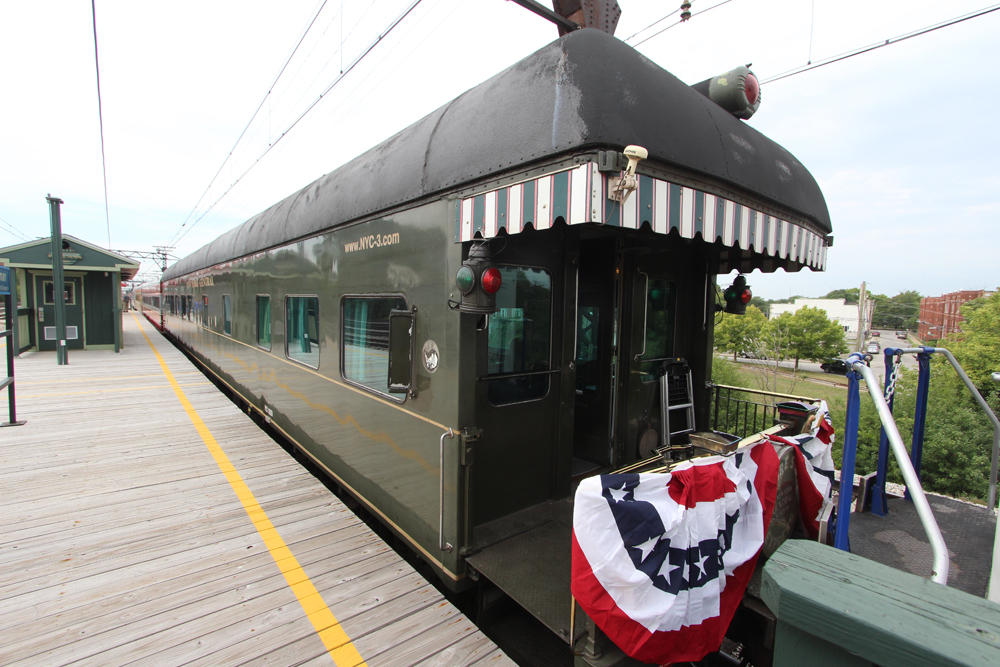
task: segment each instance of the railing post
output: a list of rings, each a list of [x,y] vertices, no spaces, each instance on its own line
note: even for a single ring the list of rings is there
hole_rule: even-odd
[[[884,426],[880,431],[879,451],[878,456],[876,481],[872,494],[871,513],[880,516],[885,516],[888,512],[886,489],[889,449],[888,437]],[[892,360],[895,348],[886,348],[884,352],[885,362],[885,389],[887,390],[891,382],[891,378],[895,369],[895,364]],[[894,404],[894,393],[886,399],[890,412],[892,412]]]
[[[718,417],[719,409],[720,389],[717,385],[713,387],[714,393],[714,416],[713,429],[719,430],[719,424]]]
[[[835,548],[850,552],[849,534],[849,520],[852,501],[853,483],[858,435],[860,407],[859,382],[860,378],[858,372],[852,369],[847,373],[848,385],[844,439],[836,530],[834,544]],[[854,353],[848,359],[849,363],[863,361],[863,356],[859,353]]]
[[[919,481],[921,474],[922,451],[925,429],[930,377],[930,352],[926,350],[917,354],[919,374],[913,430],[910,455],[914,470]],[[908,487],[905,492],[905,497],[908,501],[913,502]]]

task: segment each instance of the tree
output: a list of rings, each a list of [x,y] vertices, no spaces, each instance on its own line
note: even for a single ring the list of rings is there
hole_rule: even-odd
[[[738,353],[756,352],[756,341],[767,320],[763,313],[755,306],[749,304],[744,315],[737,315],[724,313],[721,321],[715,328],[714,344],[716,349],[732,352],[735,360]]]
[[[846,354],[848,349],[843,334],[843,328],[828,318],[826,312],[821,309],[804,306],[791,315],[787,325],[789,343],[787,352],[788,358],[795,358],[795,370],[798,370],[799,359],[807,359],[817,361],[827,360]]]
[[[844,299],[848,303],[853,303],[855,304],[859,302],[860,294],[860,288],[849,288],[845,289],[839,289],[831,291],[823,298],[830,299]]]
[[[757,296],[753,296],[750,301],[749,305],[757,307],[767,318],[769,316],[770,306],[770,302],[765,300],[762,298]]]
[[[890,299],[886,295],[874,294],[869,297],[875,302],[875,306],[872,324],[874,328],[893,329],[916,329],[921,296],[917,291],[909,290],[900,293]]]

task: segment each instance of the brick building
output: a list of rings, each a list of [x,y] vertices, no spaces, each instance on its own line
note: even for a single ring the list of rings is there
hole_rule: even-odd
[[[960,326],[964,320],[961,315],[960,308],[962,304],[985,295],[985,290],[968,290],[950,293],[937,297],[925,297],[921,299],[918,332],[918,337],[922,340],[940,340],[946,338],[951,334],[960,331]]]

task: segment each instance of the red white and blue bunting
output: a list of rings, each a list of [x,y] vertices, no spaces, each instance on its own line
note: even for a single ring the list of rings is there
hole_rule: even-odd
[[[584,479],[575,495],[572,552],[572,593],[582,608],[611,639],[631,657],[656,664],[699,660],[719,647],[752,574],[766,534],[776,498],[779,460],[771,443],[763,441],[726,458],[715,456],[682,463],[666,474],[609,474]]]
[[[457,241],[496,237],[503,229],[507,235],[521,233],[529,224],[536,230],[547,230],[559,218],[571,225],[591,223],[638,230],[644,224],[657,233],[666,234],[676,231],[683,238],[703,240],[742,250],[735,259],[723,258],[719,273],[745,268],[752,253],[764,258],[755,265],[765,271],[775,270],[767,263],[779,260],[820,270],[825,269],[827,249],[823,236],[801,226],[716,195],[640,174],[637,189],[623,205],[607,198],[609,174],[599,171],[595,162],[583,165],[462,199],[459,206],[456,236]]]

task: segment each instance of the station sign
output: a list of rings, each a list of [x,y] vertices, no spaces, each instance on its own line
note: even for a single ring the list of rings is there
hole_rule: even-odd
[[[10,295],[11,291],[10,269],[6,267],[0,267],[0,295]]]

